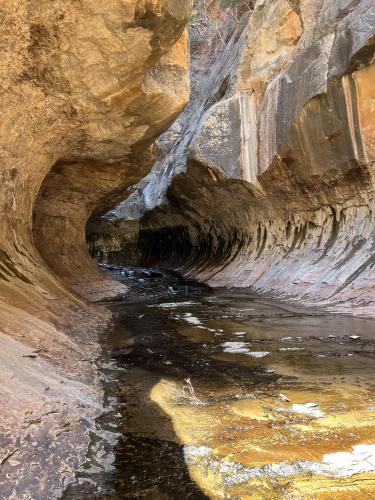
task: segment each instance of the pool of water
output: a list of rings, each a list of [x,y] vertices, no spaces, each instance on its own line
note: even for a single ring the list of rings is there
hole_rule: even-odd
[[[65,498],[242,499],[315,498],[374,498],[375,491],[375,325],[373,321],[296,308],[240,290],[213,290],[165,271],[124,268],[106,268],[112,275],[129,285],[130,291],[126,301],[107,303],[115,317],[114,326],[99,364],[106,390],[107,410],[93,434],[93,441],[88,460],[77,484],[69,488]]]

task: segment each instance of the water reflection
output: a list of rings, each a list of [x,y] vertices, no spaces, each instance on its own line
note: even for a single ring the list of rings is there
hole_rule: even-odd
[[[180,498],[332,498],[332,491],[344,498],[369,498],[375,493],[375,441],[373,437],[375,409],[375,335],[374,322],[301,310],[261,299],[243,291],[218,290],[214,293],[207,288],[183,281],[178,276],[156,271],[125,269],[116,269],[111,272],[132,287],[128,302],[110,304],[117,321],[110,340],[110,355],[122,369],[116,375],[116,383],[111,386],[122,405],[118,427],[122,436],[116,451],[115,472],[102,492],[90,485],[90,495],[81,488],[71,489],[69,498],[155,498],[171,499]]]

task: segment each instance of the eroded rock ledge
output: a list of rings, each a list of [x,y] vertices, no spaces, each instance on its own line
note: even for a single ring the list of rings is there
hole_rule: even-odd
[[[59,496],[84,457],[88,442],[88,424],[100,411],[101,395],[92,361],[99,355],[98,334],[103,332],[110,318],[106,310],[91,306],[86,299],[95,300],[127,291],[125,287],[110,280],[96,268],[89,256],[85,242],[85,225],[90,216],[102,214],[123,199],[126,188],[140,180],[148,171],[154,161],[153,142],[176,118],[186,105],[189,95],[187,22],[190,17],[191,2],[184,0],[90,0],[83,1],[7,0],[1,3],[0,12],[2,23],[0,73],[1,77],[0,98],[1,117],[0,132],[1,169],[0,198],[1,227],[0,236],[0,336],[1,346],[0,489],[2,496],[12,498],[54,498]]]
[[[162,154],[152,171],[117,209],[89,226],[89,241],[93,254],[104,260],[121,263],[130,261],[172,267],[215,286],[251,287],[256,290],[327,307],[337,311],[368,315],[375,315],[374,165],[375,157],[374,105],[375,93],[375,6],[370,0],[332,2],[328,0],[259,0],[254,2],[240,2],[234,10],[220,9],[217,1],[209,2],[208,10],[198,11],[192,27],[193,57],[192,69],[193,97],[188,109],[159,142]]]

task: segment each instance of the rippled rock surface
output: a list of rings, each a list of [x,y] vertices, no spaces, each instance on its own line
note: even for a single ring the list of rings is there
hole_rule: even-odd
[[[101,391],[93,362],[99,353],[98,336],[109,322],[110,313],[86,303],[127,291],[126,286],[108,278],[92,263],[85,242],[85,224],[92,214],[103,214],[124,198],[124,191],[148,172],[155,158],[152,145],[156,137],[166,130],[184,108],[189,98],[188,51],[186,24],[190,16],[191,2],[184,0],[113,0],[57,1],[37,0],[1,1],[0,124],[0,333],[1,339],[0,494],[1,498],[56,498],[72,479],[75,470],[84,458],[89,439],[88,430],[101,408]]]
[[[215,286],[251,287],[256,290],[357,314],[374,315],[374,166],[375,154],[374,123],[375,69],[374,62],[375,8],[371,0],[332,2],[328,0],[238,2],[232,9],[220,9],[217,2],[209,2],[209,8],[197,10],[192,26],[192,101],[183,115],[159,142],[164,155],[127,199],[105,218],[90,227],[89,240],[93,254],[114,262],[160,263]]]

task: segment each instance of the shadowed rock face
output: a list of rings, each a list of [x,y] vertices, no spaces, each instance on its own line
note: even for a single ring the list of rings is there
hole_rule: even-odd
[[[258,0],[252,8],[249,2],[240,5],[236,12],[211,10],[211,19],[216,16],[212,33],[200,39],[199,17],[192,27],[193,58],[192,67],[193,98],[182,116],[159,142],[164,154],[125,202],[89,228],[89,241],[93,253],[101,258],[116,262],[132,261],[173,267],[214,286],[250,286],[254,289],[358,314],[375,314],[374,289],[374,187],[375,138],[374,131],[375,66],[375,6],[368,0],[330,2],[322,0]]]
[[[28,495],[53,499],[70,476],[60,482],[62,470],[72,471],[83,457],[88,440],[88,431],[80,435],[80,415],[86,419],[98,413],[99,390],[95,389],[92,399],[81,398],[80,391],[88,393],[90,388],[80,387],[68,402],[64,391],[58,391],[66,373],[73,373],[92,382],[96,378],[90,363],[98,354],[97,334],[104,329],[110,317],[109,313],[89,305],[84,298],[95,300],[127,290],[124,286],[111,281],[98,271],[88,255],[85,239],[85,224],[91,215],[104,213],[124,197],[124,191],[146,174],[154,159],[153,142],[175,119],[187,103],[189,95],[187,25],[192,2],[184,0],[89,0],[85,1],[5,0],[0,7],[1,20],[0,103],[1,112],[0,137],[1,164],[0,201],[1,224],[0,239],[0,335],[9,334],[1,337],[2,349],[14,371],[2,365],[0,463],[14,461],[11,471],[0,474],[0,490],[3,495]],[[33,412],[33,432],[35,436],[55,432],[64,401],[67,420],[73,407],[78,431],[56,442],[54,453],[60,459],[59,466],[50,469],[41,457],[39,465],[28,466],[27,449],[31,441],[28,424],[16,429],[26,412]],[[66,371],[57,374],[51,364],[33,363],[35,357],[45,355]],[[71,457],[76,436],[82,451]],[[19,340],[33,348],[24,356]],[[47,392],[50,388],[48,376],[56,382],[53,391]],[[22,396],[29,391],[39,402]],[[29,389],[35,380],[41,381],[37,388]],[[42,417],[55,412],[59,417]],[[19,391],[20,401],[13,397]],[[29,482],[30,475],[38,480]],[[87,406],[86,410],[75,410]]]
[[[87,219],[94,213],[104,213],[123,197],[124,190],[144,176],[153,161],[152,142],[176,117],[186,105],[189,93],[187,36],[184,28],[190,13],[190,2],[112,0],[104,6],[101,1],[91,0],[86,3],[19,1],[2,4],[3,27],[1,72],[2,86],[0,103],[2,114],[1,132],[2,176],[0,203],[2,226],[0,237],[0,330],[29,335],[29,331],[45,330],[45,335],[56,335],[56,323],[70,322],[73,334],[85,309],[91,317],[92,311],[73,292],[96,298],[92,291],[100,285],[119,292],[119,286],[109,282],[93,265],[86,250],[84,230]],[[38,328],[30,324],[41,321]],[[16,316],[17,328],[12,325]]]

